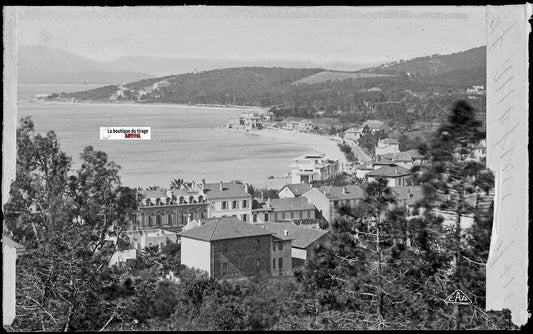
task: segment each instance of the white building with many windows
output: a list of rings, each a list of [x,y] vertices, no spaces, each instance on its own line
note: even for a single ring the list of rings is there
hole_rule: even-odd
[[[248,192],[248,184],[230,183],[223,183],[222,181],[219,183],[208,183],[202,184],[202,189],[208,203],[207,212],[207,218],[222,217],[229,217],[234,216],[246,222],[250,222],[252,207],[252,197]]]
[[[309,183],[313,181],[318,181],[325,180],[336,177],[339,173],[339,161],[327,158],[324,154],[316,153],[302,155],[295,159],[293,164],[290,165],[292,179],[292,183]]]

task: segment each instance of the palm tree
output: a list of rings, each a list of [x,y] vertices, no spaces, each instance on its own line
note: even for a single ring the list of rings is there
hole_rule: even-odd
[[[178,189],[184,184],[184,180],[182,179],[175,179],[171,181],[170,185],[170,189]]]

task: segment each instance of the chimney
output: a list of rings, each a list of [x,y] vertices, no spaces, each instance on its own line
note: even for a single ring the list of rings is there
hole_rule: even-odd
[[[264,193],[265,192],[261,191],[261,198],[260,196],[262,202],[264,199]]]
[[[343,187],[342,189],[342,193],[345,194],[346,194],[347,189],[345,188],[347,187]]]
[[[202,179],[202,189],[205,189],[205,185],[206,185],[205,179]]]
[[[187,215],[187,224],[189,224],[191,220],[191,215],[189,215],[191,214]]]
[[[245,184],[244,189],[247,194],[249,190],[249,188],[248,184]]]
[[[267,198],[267,202],[265,203],[267,203],[267,207],[270,207],[270,198]]]
[[[288,236],[288,230],[284,230],[284,232],[283,230],[284,236]]]
[[[222,191],[223,191],[223,183],[221,180],[220,183],[219,190]]]
[[[199,220],[196,222],[198,222],[198,226],[202,226],[202,222],[201,219],[197,219]]]

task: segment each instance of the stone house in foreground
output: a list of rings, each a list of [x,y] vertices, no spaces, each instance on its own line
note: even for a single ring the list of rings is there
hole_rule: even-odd
[[[263,275],[272,276],[272,265],[273,257],[272,252],[273,244],[280,242],[285,244],[281,247],[290,247],[290,239],[274,237],[272,232],[253,224],[244,222],[235,217],[219,217],[221,218],[200,219],[197,226],[181,232],[177,234],[181,237],[181,263],[189,267],[206,271],[210,277],[217,279],[228,279]]]

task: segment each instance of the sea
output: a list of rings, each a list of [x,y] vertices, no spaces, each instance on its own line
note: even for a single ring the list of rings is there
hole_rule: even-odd
[[[108,154],[108,158],[121,166],[120,176],[123,186],[146,188],[152,186],[168,187],[172,179],[200,182],[203,178],[209,183],[237,180],[251,184],[256,187],[279,188],[286,182],[290,183],[289,166],[296,157],[311,150],[308,146],[279,139],[229,131],[223,128],[228,120],[241,114],[244,110],[224,108],[193,107],[176,105],[100,104],[67,104],[31,103],[27,100],[36,94],[59,92],[71,92],[93,88],[86,85],[18,85],[17,118],[32,116],[36,130],[42,134],[52,130],[58,135],[61,149],[72,157],[73,168],[80,168],[80,154],[84,148],[89,145]],[[99,140],[100,127],[151,127],[151,140]]]

